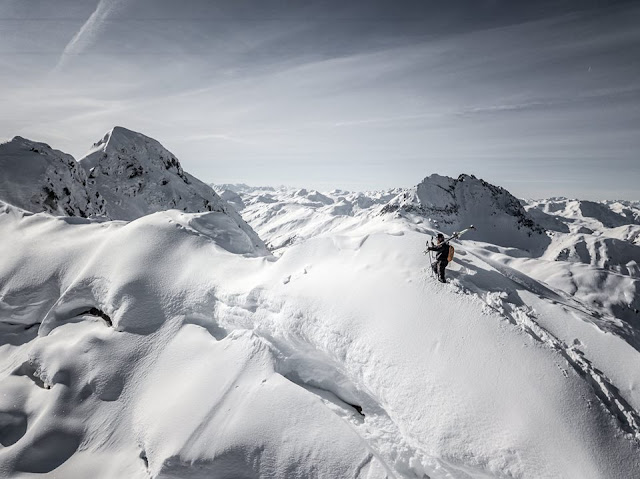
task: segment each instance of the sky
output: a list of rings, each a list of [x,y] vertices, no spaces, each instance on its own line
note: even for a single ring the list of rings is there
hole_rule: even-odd
[[[186,170],[205,182],[300,186],[308,188],[364,190],[414,186],[431,173],[446,175],[473,174],[525,198],[561,196],[585,199],[640,199],[640,1],[568,0],[549,1],[481,0],[361,1],[205,0],[0,0],[0,142],[18,135],[47,143],[80,159],[112,126],[120,125],[155,138],[178,157]]]

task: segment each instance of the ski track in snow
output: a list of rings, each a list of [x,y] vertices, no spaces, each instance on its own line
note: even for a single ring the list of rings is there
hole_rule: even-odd
[[[497,261],[491,259],[492,253],[478,249],[472,249],[468,251],[482,261],[498,271],[505,277],[538,296],[562,305],[567,308],[576,311],[584,321],[588,321],[599,329],[604,332],[611,332],[628,339],[634,337],[636,333],[634,329],[629,325],[610,315],[604,314],[591,308],[587,305],[573,298],[563,291],[557,291],[525,274]]]
[[[602,372],[595,368],[582,351],[575,345],[570,346],[557,338],[538,323],[535,311],[527,306],[518,306],[507,301],[508,294],[483,291],[473,284],[473,277],[466,280],[457,279],[452,284],[464,293],[472,295],[483,301],[488,308],[504,317],[513,324],[518,326],[538,342],[548,347],[562,356],[566,363],[590,384],[601,403],[619,422],[623,431],[640,445],[640,415],[621,395],[618,390]],[[501,272],[504,276],[547,301],[559,302],[565,306],[579,311],[585,320],[597,326],[590,318],[599,315],[577,301],[569,299],[534,280],[514,271],[487,258],[488,254],[467,250],[471,254]]]

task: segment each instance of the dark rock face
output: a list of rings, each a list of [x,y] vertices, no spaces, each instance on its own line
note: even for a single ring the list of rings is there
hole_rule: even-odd
[[[55,215],[88,217],[93,216],[102,216],[106,214],[105,201],[100,194],[92,194],[87,187],[88,179],[86,174],[71,155],[52,149],[48,144],[35,142],[16,136],[12,141],[0,145],[0,169],[2,173],[0,180],[0,200],[32,212],[44,212]]]

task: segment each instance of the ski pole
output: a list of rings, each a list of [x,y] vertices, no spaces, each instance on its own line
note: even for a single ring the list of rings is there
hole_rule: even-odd
[[[429,253],[429,266],[431,270],[432,275],[435,279],[434,263],[432,256],[432,251],[427,248],[427,249]],[[429,244],[433,245],[434,236],[431,237],[431,243]]]

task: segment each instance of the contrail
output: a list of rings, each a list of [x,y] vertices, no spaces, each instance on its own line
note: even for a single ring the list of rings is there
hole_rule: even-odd
[[[59,71],[69,57],[79,54],[92,43],[94,38],[101,28],[104,22],[117,6],[127,0],[100,0],[94,11],[65,47],[57,64],[53,71]]]

